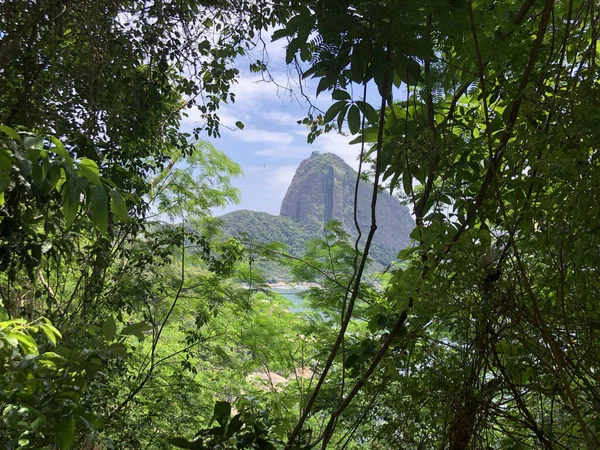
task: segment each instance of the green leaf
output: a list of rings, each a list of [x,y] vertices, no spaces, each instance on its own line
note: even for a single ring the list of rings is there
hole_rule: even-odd
[[[60,450],[68,450],[72,448],[74,440],[75,428],[75,418],[72,416],[61,420],[58,424],[56,429],[55,440],[56,447]]]
[[[299,49],[299,41],[297,38],[290,41],[286,49],[286,64],[291,64],[296,54]]]
[[[14,129],[10,127],[4,125],[0,125],[0,130],[4,133],[10,138],[19,143],[21,143],[21,138],[18,132]]]
[[[42,151],[35,150],[29,153],[32,158],[31,159],[33,163],[32,172],[32,178],[36,184],[42,184],[46,178],[48,169],[48,162],[45,158],[39,161],[39,157],[46,153]],[[33,153],[37,153],[37,155],[33,155]]]
[[[112,316],[107,318],[104,322],[102,326],[102,332],[104,336],[107,341],[112,341],[116,335],[116,331],[117,329],[115,320]]]
[[[143,333],[146,331],[152,330],[152,324],[145,322],[140,322],[124,327],[120,334],[126,336],[132,335],[138,338],[140,341],[144,339],[145,335]]]
[[[110,194],[111,199],[110,201],[111,205],[111,209],[116,218],[121,221],[125,221],[128,217],[128,209],[124,199],[120,192],[111,189]]]
[[[66,172],[63,167],[57,166],[53,166],[50,170],[50,181],[53,189],[55,189],[60,192],[62,186],[66,181]]]
[[[347,103],[344,101],[339,101],[335,103],[327,110],[325,114],[324,119],[323,119],[325,123],[332,121],[335,117]]]
[[[80,193],[76,183],[73,177],[68,177],[62,186],[62,205],[63,213],[67,227],[73,223],[79,210],[80,204]]]
[[[332,98],[335,100],[350,100],[351,98],[350,94],[346,91],[342,90],[334,90],[332,94]]]
[[[271,40],[272,42],[288,36],[288,31],[285,29],[281,29],[274,31],[271,37]]]
[[[58,338],[62,338],[62,335],[59,330],[55,327],[53,325],[49,319],[45,318],[43,318],[44,324],[44,326],[51,330]]]
[[[379,120],[379,116],[377,112],[374,107],[370,104],[364,101],[357,101],[356,104],[360,110],[366,117],[369,122],[373,124],[377,124]]]
[[[36,433],[41,431],[45,425],[46,423],[46,418],[43,414],[33,421],[30,425],[30,429]]]
[[[215,402],[214,410],[213,419],[217,421],[221,426],[225,426],[229,420],[231,412],[231,406],[229,402],[221,401]]]
[[[244,123],[241,121],[236,121],[235,125],[237,125],[235,126],[242,130],[244,129]]]
[[[49,149],[52,151],[62,157],[68,165],[72,167],[73,165],[73,160],[72,158],[61,141],[54,137],[50,137],[49,139],[55,146],[56,147]]]
[[[68,364],[68,360],[62,356],[54,352],[46,352],[39,356],[37,360],[39,365],[43,367],[50,368],[54,370],[58,368],[63,367]]]
[[[18,148],[13,149],[14,160],[20,172],[25,176],[30,176],[32,169],[32,163]]]
[[[242,421],[241,417],[239,413],[232,418],[227,427],[226,435],[227,439],[231,437],[240,430],[244,424],[243,419]]]
[[[48,321],[48,323],[41,324],[39,327],[41,331],[45,334],[52,343],[54,345],[56,345],[58,339],[62,337],[61,333]]]
[[[354,134],[358,133],[361,127],[360,114],[359,108],[355,105],[352,105],[349,110],[348,115],[348,122],[350,133]]]
[[[323,77],[319,82],[319,83],[316,90],[316,96],[318,97],[319,94],[325,90],[330,86],[330,82],[328,78],[327,77]]]
[[[38,349],[37,344],[31,336],[18,330],[14,330],[7,336],[10,337],[16,338],[20,346],[25,353],[30,354],[38,354]]]
[[[13,347],[17,347],[19,343],[19,342],[16,337],[10,335],[6,335],[1,338],[10,346]]]
[[[354,46],[351,56],[351,61],[350,65],[351,69],[352,79],[355,83],[361,84],[365,79],[365,71],[367,63],[364,57],[365,55],[364,47],[365,41],[361,42],[363,43]]]
[[[86,178],[91,183],[95,186],[100,188],[103,186],[99,176],[100,171],[95,161],[85,157],[81,159],[81,160],[78,166],[78,172]]]
[[[80,417],[86,424],[89,427],[93,429],[99,430],[103,430],[104,428],[104,424],[100,418],[94,414],[90,413],[85,413],[80,416]]]
[[[403,188],[406,195],[411,195],[412,191],[412,179],[409,175],[409,173],[407,169],[402,177]]]
[[[89,191],[91,203],[91,209],[92,221],[102,234],[106,233],[108,226],[108,199],[105,191],[102,187],[90,186]]]
[[[38,136],[26,136],[23,140],[23,147],[28,151],[33,149],[38,150],[43,150],[44,139],[42,137]]]
[[[114,355],[123,359],[126,359],[128,356],[127,348],[125,344],[117,342],[112,344],[108,347],[108,350],[112,352]]]
[[[22,318],[16,318],[18,319],[13,319],[0,322],[0,330],[4,330],[8,328],[10,328],[22,326],[27,324],[26,320]]]
[[[368,143],[372,143],[377,141],[377,128],[375,127],[370,127],[365,129],[364,129],[359,136],[349,142],[349,144],[358,144],[362,143],[363,137],[364,135],[364,141]]]
[[[10,181],[9,175],[13,164],[13,159],[9,152],[9,150],[0,148],[0,190],[4,190],[9,185]]]
[[[347,111],[350,106],[350,104],[345,104],[338,116],[337,123],[338,127],[338,131],[341,132],[341,131],[346,114]]]

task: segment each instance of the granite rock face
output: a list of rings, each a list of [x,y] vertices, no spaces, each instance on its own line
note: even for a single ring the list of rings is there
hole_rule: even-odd
[[[288,189],[281,206],[280,215],[311,227],[321,226],[332,219],[339,220],[353,238],[358,235],[354,220],[353,208],[357,173],[338,156],[331,153],[322,154],[315,152],[307,159],[301,162]],[[410,241],[409,235],[414,227],[414,222],[407,207],[397,199],[386,192],[380,192],[377,197],[376,217],[377,227],[373,243],[373,257],[384,264],[388,263],[397,255],[398,251],[406,247]],[[361,180],[358,191],[358,199],[357,220],[364,240],[369,231],[371,223],[371,204],[373,184]]]

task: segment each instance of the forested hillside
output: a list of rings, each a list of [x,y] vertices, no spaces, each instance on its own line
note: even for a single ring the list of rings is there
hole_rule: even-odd
[[[0,443],[6,449],[359,449],[600,449],[600,275],[600,157],[599,7],[596,0],[534,0],[312,1],[79,0],[16,0],[0,3]],[[241,167],[219,150],[220,108],[234,105],[239,63],[270,80],[266,49],[258,61],[249,52],[262,46],[267,29],[283,46],[295,96],[309,109],[303,119],[309,143],[326,133],[352,134],[362,174],[374,182],[360,235],[365,250],[358,253],[344,223],[333,221],[295,257],[274,243],[260,247],[225,234],[209,211],[240,198],[231,180],[241,174]],[[401,190],[415,221],[410,244],[387,272],[367,277],[369,256],[386,213],[377,213],[382,189]],[[268,257],[291,262],[293,278],[315,286],[303,292],[304,311],[294,312],[289,302],[270,291],[255,260]],[[198,121],[193,133],[182,132],[182,118],[193,110]],[[296,234],[292,223],[281,217],[281,226],[267,231]],[[318,103],[304,82],[314,82]],[[332,100],[324,111],[317,107],[324,97]]]
[[[303,226],[289,218],[256,211],[238,210],[220,217],[223,232],[225,236],[232,236],[245,242],[248,249],[254,249],[254,253],[265,254],[255,260],[255,267],[259,268],[265,275],[265,281],[272,283],[283,281],[293,281],[292,270],[294,265],[292,260],[286,261],[282,258],[275,257],[281,252],[300,258],[306,249],[306,244],[312,239],[317,239],[323,236],[323,229],[316,226],[312,227]],[[283,248],[274,248],[271,254],[264,246],[274,242],[283,244]]]
[[[227,214],[221,217],[223,224],[223,231],[227,234],[242,238],[259,243],[279,242],[285,244],[289,252],[294,255],[300,256],[305,250],[305,244],[308,240],[316,238],[322,234],[322,228],[317,225],[312,227],[301,224],[285,216],[277,216],[263,212],[244,210],[239,210]]]

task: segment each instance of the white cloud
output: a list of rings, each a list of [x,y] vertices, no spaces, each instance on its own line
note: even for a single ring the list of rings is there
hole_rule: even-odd
[[[296,116],[289,113],[276,110],[269,110],[261,113],[262,118],[272,123],[280,125],[288,126],[294,128],[294,127],[299,128],[297,121],[302,119],[302,117]],[[296,132],[293,133],[296,134]]]
[[[269,176],[266,180],[267,194],[273,199],[281,202],[292,180],[298,165],[287,165],[285,166],[281,166],[269,172]]]
[[[235,129],[237,128],[235,124],[238,121],[247,122],[252,118],[247,114],[225,106],[220,108],[217,114],[219,117],[222,127],[231,129]],[[185,111],[188,117],[183,117],[181,123],[181,129],[185,131],[190,131],[197,127],[204,125],[204,121],[202,120],[200,111],[195,107]]]
[[[289,144],[293,142],[294,138],[292,134],[284,132],[271,131],[259,129],[246,128],[242,130],[237,130],[230,135],[237,139],[247,142],[268,143]]]
[[[254,151],[255,155],[268,158],[271,160],[277,161],[293,159],[297,160],[309,157],[314,148],[307,144],[305,145],[298,145],[272,146]]]
[[[273,102],[279,106],[290,104],[289,93],[285,88],[287,77],[284,73],[276,72],[270,72],[275,82],[271,82],[265,75],[243,72],[242,73],[232,87],[231,90],[235,95],[235,104],[236,108],[251,108],[255,113],[257,106],[267,102]]]
[[[295,131],[294,132],[295,135],[303,137],[305,142],[309,132],[309,128],[306,126],[299,126],[299,128]]]
[[[288,160],[294,160],[299,161],[309,157],[313,151],[318,151],[322,153],[333,153],[339,156],[348,164],[356,170],[358,169],[358,157],[360,153],[360,145],[349,145],[348,142],[354,138],[350,136],[344,136],[334,132],[332,132],[319,136],[312,144],[302,143],[291,145],[287,145],[283,142],[279,141],[276,143],[282,145],[266,145],[265,147],[255,150],[254,154],[274,162]],[[293,134],[305,138],[308,131],[304,131],[301,133],[294,132]],[[262,138],[261,141],[266,141]]]

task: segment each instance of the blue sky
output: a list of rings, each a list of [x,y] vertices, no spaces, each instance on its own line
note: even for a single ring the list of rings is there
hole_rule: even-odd
[[[285,62],[285,39],[271,44],[269,34],[263,35],[269,58],[269,72],[277,84],[263,81],[262,74],[252,74],[249,70],[249,62],[260,58],[259,52],[236,61],[241,76],[232,90],[236,95],[235,103],[222,106],[219,113],[222,123],[221,138],[207,140],[241,166],[245,174],[232,183],[241,191],[241,204],[231,205],[221,211],[214,211],[215,215],[238,209],[250,209],[278,215],[281,202],[299,163],[314,151],[335,153],[356,169],[358,165],[357,157],[361,146],[347,144],[352,138],[334,132],[321,136],[312,144],[306,143],[307,129],[304,125],[298,125],[297,121],[305,117],[309,106],[303,98],[298,85],[298,76],[293,68],[287,68]],[[316,83],[308,79],[303,87],[304,93],[310,97],[313,104],[326,111],[332,102],[329,93],[323,93],[316,99],[314,94]],[[188,131],[199,125],[199,114],[190,109],[182,124],[182,129]],[[244,130],[236,129],[235,124],[240,119],[245,125]]]

